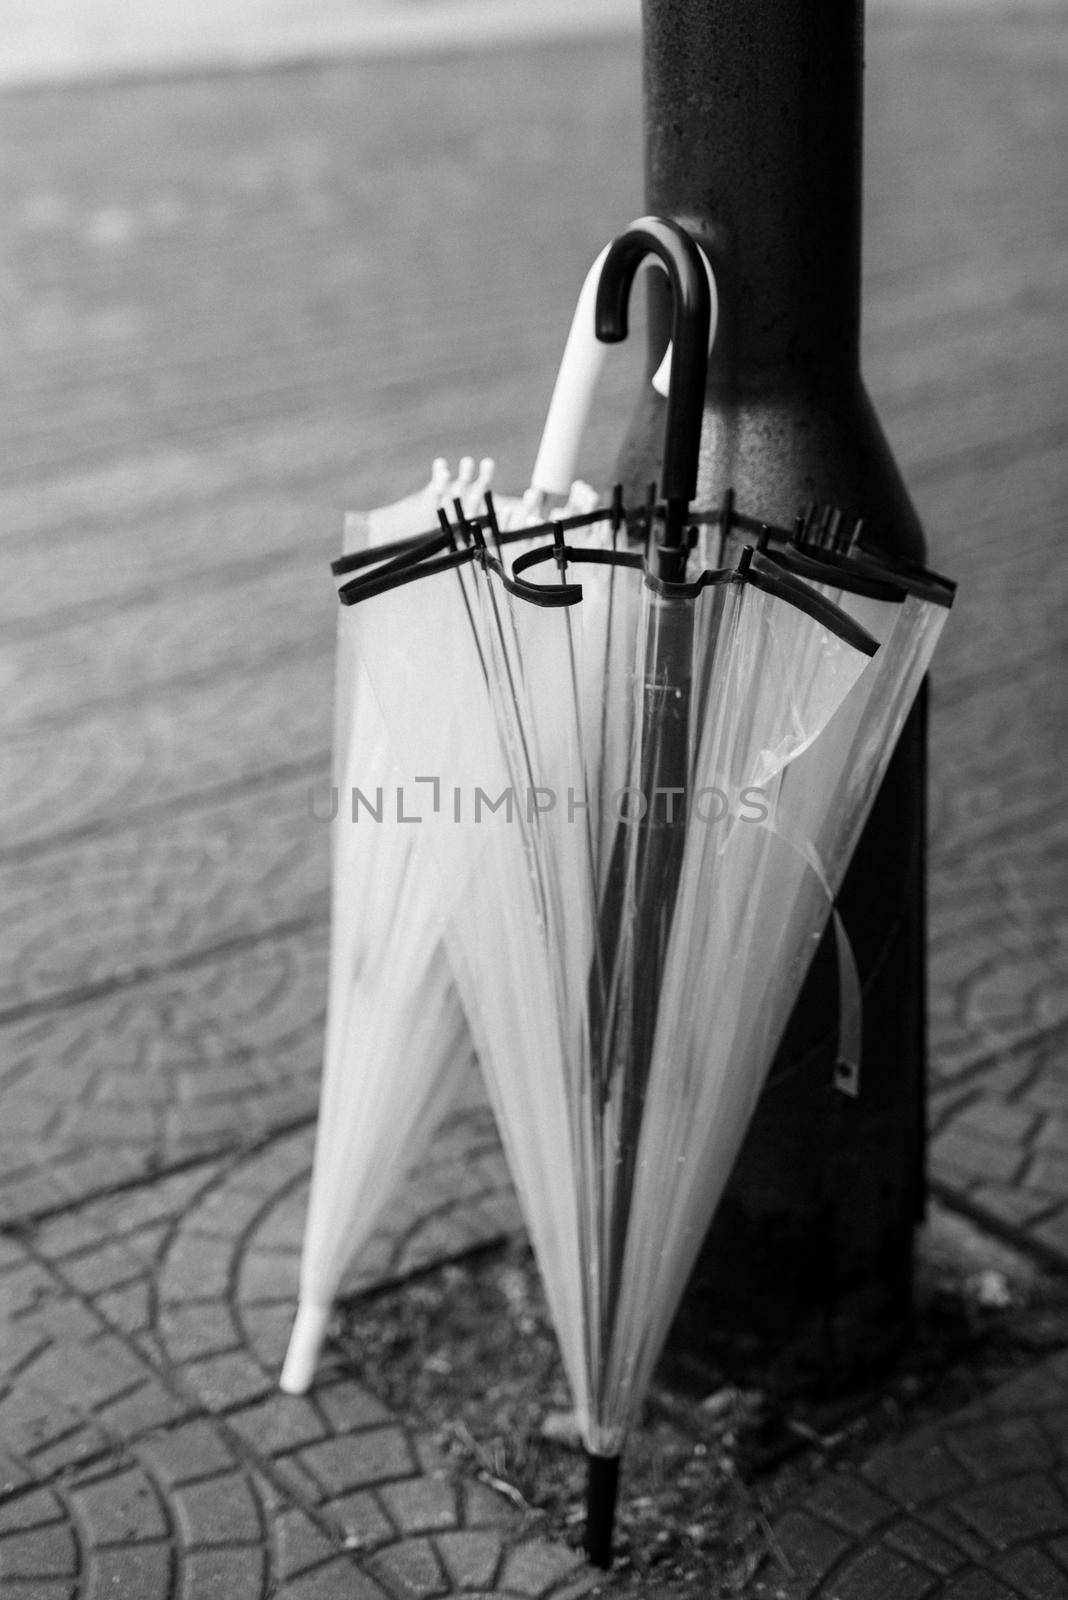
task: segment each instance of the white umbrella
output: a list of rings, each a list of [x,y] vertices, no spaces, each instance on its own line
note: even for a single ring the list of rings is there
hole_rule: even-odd
[[[301,1269],[299,1308],[280,1382],[286,1392],[303,1393],[311,1383],[337,1287],[351,1260],[371,1236],[403,1176],[417,1160],[452,1100],[471,1058],[470,1041],[441,943],[441,917],[426,884],[409,829],[384,800],[395,788],[391,747],[354,647],[352,614],[342,609],[339,618],[335,682],[333,780],[337,803],[332,839],[331,943],[322,1089]],[[343,568],[387,545],[427,530],[445,497],[482,495],[492,476],[492,463],[484,461],[478,474],[466,458],[455,481],[440,459],[426,488],[391,507],[346,517]],[[372,814],[379,795],[384,797],[377,823]]]
[[[335,685],[333,786],[338,796],[332,843],[331,939],[326,1032],[319,1114],[301,1264],[298,1310],[279,1384],[286,1393],[305,1393],[313,1379],[332,1305],[345,1270],[370,1238],[406,1175],[420,1159],[471,1064],[472,1044],[441,938],[442,916],[407,822],[398,819],[393,755],[355,645],[356,614],[344,607],[339,617]],[[397,504],[346,517],[344,552],[333,568],[339,577],[366,571],[382,561],[386,547],[394,560],[423,547],[443,503],[474,511],[486,502],[494,462],[467,457],[453,480],[444,460],[436,460],[429,484]],[[402,593],[391,636],[382,642],[377,661],[395,666],[398,653],[410,649]],[[542,497],[534,487],[526,495],[497,503],[507,526],[520,529]],[[589,509],[591,491],[575,483],[563,513]]]
[[[310,1386],[340,1279],[376,1226],[407,1171],[417,1162],[452,1100],[472,1052],[441,940],[441,913],[419,867],[410,828],[389,812],[376,824],[364,808],[362,828],[349,811],[354,792],[396,794],[389,748],[355,648],[353,614],[343,609],[339,622],[335,684],[334,781],[339,807],[333,838],[331,944],[326,1036],[320,1108],[302,1259],[298,1312],[280,1380],[282,1389],[299,1394]],[[494,525],[513,534],[537,520],[555,502],[564,518],[591,512],[597,498],[573,473],[605,346],[592,337],[593,300],[605,249],[586,276],[528,489],[523,496],[497,500]],[[392,505],[346,517],[343,555],[332,566],[336,577],[350,579],[388,558],[403,563],[433,543],[438,513],[446,504],[474,516],[481,512],[493,478],[493,460],[464,457],[454,480],[440,458],[426,487]],[[392,662],[404,633],[406,598],[400,598],[395,637],[384,642],[380,661]],[[618,707],[602,707],[609,730],[618,724]],[[670,350],[656,378],[663,388],[670,373]],[[613,608],[606,602],[600,617],[610,636]],[[433,1019],[425,1049],[419,1046],[427,1017]]]

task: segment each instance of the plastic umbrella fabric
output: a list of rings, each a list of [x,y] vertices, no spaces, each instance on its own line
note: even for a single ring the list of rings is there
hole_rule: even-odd
[[[370,1237],[407,1171],[417,1162],[453,1098],[471,1057],[470,1035],[457,1003],[449,964],[440,943],[442,917],[421,871],[409,827],[388,813],[373,824],[365,810],[362,829],[347,807],[353,794],[395,793],[389,747],[353,643],[353,615],[343,610],[339,624],[335,684],[334,791],[341,805],[333,836],[331,946],[326,1035],[320,1109],[301,1264],[299,1307],[279,1384],[286,1392],[303,1393],[312,1381],[334,1298],[346,1268]],[[586,332],[605,248],[586,278],[527,492],[495,503],[495,527],[520,531],[553,501],[568,497],[557,515],[590,513],[597,496],[573,477],[576,454],[604,347]],[[455,481],[440,458],[426,487],[392,505],[346,517],[343,555],[332,565],[338,577],[371,570],[386,548],[394,560],[420,549],[443,504],[473,513],[481,507],[493,479],[494,461],[463,458]],[[405,601],[401,600],[393,642],[405,636]],[[613,610],[611,586],[600,620],[610,629]],[[386,641],[380,661],[393,660],[397,643]],[[670,350],[657,377],[663,386],[670,372]],[[604,707],[608,728],[619,725],[614,708]]]
[[[771,783],[820,733],[865,666],[870,642],[829,605],[800,605],[795,591],[762,566],[667,589],[635,565],[583,564],[580,602],[571,583],[534,601],[488,561],[426,575],[416,585],[426,641],[402,675],[379,663],[390,629],[389,594],[368,593],[361,604],[363,661],[404,770],[441,772],[440,790],[412,797],[447,923],[447,943],[535,1250],[587,1447],[595,1459],[594,1502],[606,1489],[702,1235],[741,1141],[768,1060],[757,1046],[747,999],[749,968],[764,959],[753,939],[778,880],[758,875],[767,846],[738,850],[741,797]],[[690,673],[703,720],[684,729],[687,794],[734,797],[729,823],[699,806],[674,831],[680,858],[673,902],[650,929],[646,895],[666,882],[660,841],[635,818],[603,832],[589,805],[592,792],[639,795],[650,772],[648,685],[659,669],[652,615],[666,601],[690,611]],[[609,697],[618,664],[593,600],[589,636],[584,624],[587,601],[608,576],[631,594],[613,611],[621,633],[627,616],[625,747],[607,731],[591,681]],[[622,915],[604,914],[613,867],[623,875]],[[425,736],[414,727],[413,702],[433,708]],[[571,579],[589,552],[564,550]],[[813,928],[792,918],[795,942],[805,947]],[[791,907],[776,903],[776,916],[791,923]],[[594,1528],[593,1549],[603,1555],[603,1532]]]
[[[345,1270],[369,1239],[407,1171],[417,1162],[454,1096],[471,1056],[470,1035],[458,1010],[448,961],[440,945],[440,913],[419,869],[409,826],[386,814],[375,827],[365,811],[362,829],[347,810],[352,793],[392,793],[389,748],[353,644],[354,620],[345,610],[339,621],[335,691],[333,788],[342,807],[333,837],[331,944],[326,1036],[319,1118],[301,1265],[299,1307],[279,1384],[286,1392],[303,1393],[311,1384],[336,1293]],[[338,578],[369,570],[388,553],[395,560],[420,552],[443,504],[473,513],[482,507],[494,475],[493,459],[464,457],[455,479],[440,458],[426,486],[394,504],[346,517],[344,549],[332,568]],[[573,479],[575,431],[588,409],[592,365],[584,376],[575,370],[576,340],[565,359],[527,492],[495,502],[496,525],[513,533],[523,530],[551,500],[567,497],[558,515],[588,514],[597,500],[592,490]],[[416,1048],[424,1016],[438,1019],[427,1049]],[[596,275],[591,273],[579,309],[586,311]],[[394,639],[405,633],[402,600]],[[397,647],[386,642],[384,660],[392,659]]]
[[[654,549],[615,549],[620,507],[562,519],[550,543],[544,530],[527,530],[509,571],[492,506],[473,522],[457,507],[457,528],[378,554],[342,592],[360,616],[351,644],[391,753],[385,764],[405,800],[414,852],[440,918],[439,938],[485,1077],[538,1262],[591,1463],[589,1549],[607,1565],[618,1461],[699,1245],[731,1169],[768,1066],[827,917],[838,880],[938,631],[902,588],[866,593],[824,559],[802,578],[803,551],[781,558],[746,552],[738,569],[695,572],[686,517],[693,491],[709,317],[701,258],[679,228],[644,218],[606,252],[598,281],[597,324],[602,338],[626,335],[626,298],[639,260],[654,250],[669,268],[676,310],[661,514],[643,523]],[[556,563],[557,582],[536,583],[545,561]],[[582,538],[566,545],[563,521]]]
[[[797,878],[796,893],[831,912],[905,722],[933,656],[954,599],[955,585],[918,568],[906,573],[870,557],[848,557],[791,543],[770,557],[779,569],[801,577],[867,630],[879,642],[879,650],[827,728],[817,750],[806,752],[785,772],[769,796],[770,828],[789,851],[781,852],[780,871]],[[846,930],[834,909],[836,942],[840,971],[840,1043],[837,1084],[849,1094],[859,1092],[861,1013],[860,989]]]
[[[336,1292],[346,1268],[372,1234],[404,1175],[418,1159],[453,1098],[471,1059],[470,1039],[441,942],[442,924],[409,830],[383,804],[376,824],[373,797],[394,793],[392,748],[354,647],[354,616],[342,609],[338,623],[334,715],[331,949],[322,1088],[301,1268],[299,1307],[280,1381],[285,1391],[300,1394],[310,1386]],[[444,498],[474,494],[480,499],[491,477],[492,463],[464,461],[456,481],[439,460],[425,489],[392,506],[346,518],[345,554],[374,556],[376,549],[426,529]],[[363,810],[356,796],[371,798]]]
[[[740,807],[814,743],[863,671],[874,642],[832,605],[759,558],[736,572],[705,573],[686,583],[685,521],[699,430],[679,409],[677,384],[664,476],[665,503],[656,572],[639,555],[555,544],[525,551],[507,573],[474,528],[468,548],[374,574],[345,597],[360,600],[362,662],[405,771],[450,774],[419,802],[420,843],[436,876],[450,954],[531,1236],[591,1458],[591,1554],[605,1562],[617,1461],[691,1264],[742,1138],[770,1056],[768,1035],[753,1024],[751,971],[764,961],[756,936],[772,913],[791,929],[797,955],[783,981],[782,1011],[793,1002],[788,979],[812,944],[812,919],[779,900],[773,837],[749,825]],[[675,380],[701,395],[708,316],[683,314],[704,284],[700,262],[672,227],[642,225],[621,237],[602,270],[606,333],[625,332],[625,293],[642,252],[663,250],[676,293]],[[392,668],[390,602],[395,582],[420,595],[406,610],[418,647]],[[605,819],[605,795],[637,796],[635,817]],[[530,575],[540,560],[556,559],[562,582],[535,586]],[[701,812],[700,798],[723,797],[725,814]],[[664,797],[692,796],[692,804],[665,809]]]

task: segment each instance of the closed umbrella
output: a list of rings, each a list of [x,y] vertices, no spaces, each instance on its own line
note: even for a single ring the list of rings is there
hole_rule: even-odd
[[[598,306],[602,334],[624,335],[626,296],[641,255],[656,250],[671,275],[677,310],[663,492],[650,559],[591,540],[536,542],[507,568],[473,525],[464,549],[440,551],[350,586],[346,599],[360,602],[362,661],[404,769],[448,772],[438,795],[422,794],[419,835],[447,922],[446,943],[531,1236],[591,1462],[589,1550],[606,1564],[619,1455],[716,1199],[726,1182],[771,1054],[751,1018],[752,975],[764,958],[757,941],[779,883],[770,866],[776,842],[747,819],[743,807],[817,740],[863,670],[875,643],[831,603],[759,557],[728,571],[689,573],[686,514],[693,487],[708,325],[707,283],[693,243],[675,226],[647,219],[618,239],[603,263]],[[394,583],[420,595],[422,622],[403,672],[390,670],[388,604]],[[811,922],[779,900],[773,909],[802,953],[812,941]],[[627,817],[593,810],[624,792],[634,801]],[[556,562],[556,583],[533,581],[542,562]]]

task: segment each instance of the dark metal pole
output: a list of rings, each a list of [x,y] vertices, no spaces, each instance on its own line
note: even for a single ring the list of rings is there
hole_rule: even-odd
[[[705,244],[718,279],[720,321],[707,388],[697,504],[715,504],[731,486],[740,509],[787,527],[807,501],[832,503],[865,520],[866,538],[897,554],[922,559],[923,534],[862,383],[859,371],[863,0],[644,0],[646,199],[649,211],[678,219]],[[907,727],[839,901],[865,989],[861,1096],[852,1102],[833,1090],[836,984],[829,940],[817,955],[731,1183],[694,1275],[674,1336],[677,1343],[732,1359],[751,1354],[787,1381],[843,1381],[886,1357],[901,1337],[909,1310],[913,1231],[923,1204],[925,739],[919,711]],[[656,475],[663,425],[662,404],[647,386],[622,453],[621,473],[633,487]],[[658,360],[667,341],[669,310],[661,286],[651,280],[650,360]]]

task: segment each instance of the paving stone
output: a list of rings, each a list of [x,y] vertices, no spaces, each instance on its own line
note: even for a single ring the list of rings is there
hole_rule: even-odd
[[[975,1525],[964,1522],[957,1516],[953,1503],[948,1500],[946,1504],[925,1505],[919,1514],[923,1524],[954,1545],[975,1564],[982,1568],[987,1566],[992,1556],[992,1543],[983,1530]]]
[[[271,1465],[272,1480],[279,1484],[290,1500],[303,1507],[319,1507],[326,1498],[320,1485],[308,1470],[304,1468],[297,1457],[276,1458]]]
[[[150,1542],[167,1536],[168,1526],[157,1495],[148,1479],[139,1470],[131,1469],[117,1474],[110,1474],[98,1482],[73,1490],[71,1497],[94,1545]]]
[[[1000,1548],[1048,1534],[1057,1534],[1065,1527],[1068,1511],[1064,1499],[1046,1478],[1035,1472],[988,1487],[956,1496],[953,1502],[954,1511],[970,1526]]]
[[[298,1459],[330,1495],[340,1495],[352,1490],[410,1475],[415,1472],[415,1464],[408,1441],[400,1428],[392,1426],[361,1432],[358,1442],[346,1439],[330,1439],[302,1450]]]
[[[236,1349],[242,1342],[229,1308],[223,1304],[165,1305],[159,1316],[158,1331],[171,1360],[179,1364]]]
[[[96,1298],[96,1307],[107,1321],[124,1333],[133,1334],[144,1333],[151,1325],[151,1309],[148,1285],[142,1280]]]
[[[279,1600],[392,1600],[386,1591],[368,1575],[344,1559],[337,1559],[310,1573],[287,1580],[278,1591]]]
[[[189,1414],[189,1403],[182,1397],[173,1395],[153,1377],[132,1393],[124,1396],[118,1400],[97,1408],[95,1416],[112,1437],[134,1439],[159,1426],[177,1422]]]
[[[14,1532],[62,1521],[64,1516],[63,1507],[51,1491],[39,1489],[0,1504],[0,1534]]]
[[[970,1190],[971,1198],[992,1221],[1008,1226],[1022,1239],[1030,1230],[1030,1225],[1034,1219],[1049,1209],[1048,1197],[996,1184],[981,1184]]]
[[[370,1549],[393,1540],[397,1537],[397,1530],[373,1491],[362,1490],[330,1500],[326,1510],[331,1520],[340,1528],[346,1547],[352,1550]]]
[[[492,1586],[502,1553],[502,1540],[498,1533],[489,1531],[463,1530],[439,1534],[434,1541],[446,1570],[456,1588],[463,1590],[488,1589]]]
[[[144,1361],[108,1333],[98,1333],[91,1343],[70,1340],[49,1348],[20,1374],[22,1381],[85,1410],[102,1406],[142,1387],[151,1374]]]
[[[457,1521],[456,1492],[454,1486],[446,1480],[423,1477],[384,1486],[380,1491],[381,1500],[401,1533],[407,1535],[455,1528]]]
[[[86,1600],[165,1600],[171,1593],[171,1552],[167,1546],[144,1546],[130,1548],[95,1551],[88,1569]]]
[[[858,1535],[866,1534],[893,1514],[895,1508],[892,1502],[872,1490],[850,1473],[829,1473],[808,1499],[808,1506],[814,1512],[847,1533]]]
[[[993,1571],[1025,1600],[1055,1600],[1063,1594],[1068,1583],[1068,1573],[1040,1549],[1024,1548],[996,1558],[993,1564]]]
[[[120,1245],[108,1244],[103,1247],[63,1260],[64,1277],[82,1293],[95,1295],[103,1290],[122,1286],[140,1275],[141,1263]]]
[[[508,1528],[513,1522],[512,1510],[501,1495],[479,1483],[465,1483],[461,1490],[463,1509],[462,1524],[470,1528]]]
[[[75,1580],[57,1580],[39,1579],[33,1581],[32,1595],[34,1600],[75,1600],[77,1586]]]
[[[864,1471],[868,1480],[903,1505],[911,1506],[967,1488],[972,1481],[964,1467],[935,1439],[922,1439],[881,1455],[866,1464]]]
[[[1068,1207],[1063,1206],[1054,1214],[1038,1222],[1033,1229],[1033,1236],[1061,1258],[1068,1259]]]
[[[951,1122],[945,1130],[937,1135],[931,1144],[931,1157],[938,1165],[966,1182],[976,1178],[992,1179],[1002,1183],[1011,1184],[1019,1173],[1026,1159],[1017,1146],[1010,1144],[1000,1146]]]
[[[271,1525],[281,1575],[289,1577],[321,1564],[335,1554],[336,1547],[304,1513],[290,1508],[284,1508],[274,1513]]]
[[[15,1374],[46,1347],[48,1340],[45,1330],[34,1320],[13,1324],[0,1322],[0,1360],[5,1370]]]
[[[1061,1200],[1068,1191],[1068,1154],[1045,1150],[1035,1156],[1028,1169],[1026,1179],[1028,1186],[1049,1195],[1056,1200]]]
[[[399,1596],[426,1597],[448,1594],[450,1586],[429,1539],[407,1538],[390,1546],[374,1557],[374,1570],[388,1588]]]
[[[253,1544],[262,1538],[261,1518],[255,1498],[244,1475],[232,1473],[177,1489],[172,1496],[184,1541],[191,1546]]]
[[[138,1444],[138,1456],[147,1463],[162,1482],[171,1487],[215,1475],[232,1465],[231,1453],[212,1425],[203,1419],[197,1419],[165,1433],[149,1437]]]
[[[261,1600],[268,1591],[265,1584],[263,1555],[257,1550],[245,1548],[238,1551],[218,1550],[189,1552],[183,1559],[183,1572],[188,1594],[200,1600]]]
[[[78,1552],[71,1530],[65,1525],[51,1525],[5,1535],[0,1545],[0,1575],[5,1580],[27,1580],[75,1574],[78,1562]]]
[[[64,1344],[74,1344],[80,1341],[90,1341],[99,1336],[101,1330],[99,1321],[88,1307],[56,1285],[54,1293],[35,1304],[30,1315],[20,1318],[18,1322],[3,1325],[0,1335],[8,1348],[10,1340],[26,1336],[28,1331],[47,1336],[45,1342],[60,1341]]]
[[[183,1308],[193,1303],[220,1299],[228,1293],[232,1258],[232,1246],[228,1240],[191,1239],[181,1235],[169,1251],[162,1276],[161,1297],[164,1304],[174,1303]]]
[[[273,1382],[244,1351],[237,1351],[190,1363],[182,1371],[183,1378],[204,1406],[212,1412],[220,1412],[265,1395],[273,1388]]]
[[[565,1577],[573,1574],[581,1562],[575,1551],[540,1540],[526,1542],[516,1547],[506,1555],[500,1578],[501,1586],[525,1596],[540,1596],[546,1594]]]
[[[883,1548],[876,1547],[867,1550],[838,1569],[833,1581],[835,1600],[921,1600],[936,1590],[938,1579],[902,1557]]]
[[[88,1454],[101,1452],[108,1442],[100,1431],[88,1425],[55,1396],[41,1394],[20,1386],[0,1399],[0,1437],[7,1449],[31,1460],[39,1472],[42,1460],[66,1465]]]
[[[255,1235],[245,1250],[240,1267],[239,1295],[244,1304],[251,1305],[259,1301],[275,1302],[282,1298],[291,1299],[296,1293],[299,1264],[299,1248],[280,1249],[274,1246],[264,1246]]]
[[[901,1553],[942,1578],[957,1570],[964,1564],[965,1558],[959,1548],[919,1522],[905,1521],[883,1532],[882,1542],[888,1547]]]
[[[1012,1591],[991,1574],[986,1572],[972,1572],[966,1575],[951,1579],[944,1592],[945,1600],[1015,1600]]]
[[[963,1463],[972,1477],[978,1481],[1004,1479],[1007,1474],[1055,1464],[1054,1452],[1034,1419],[1026,1417],[1006,1417],[996,1422],[986,1420],[968,1428],[954,1428],[951,1437],[951,1448],[955,1457]]]
[[[39,1313],[43,1305],[54,1300],[67,1298],[55,1281],[38,1262],[24,1259],[4,1274],[4,1313],[6,1318],[12,1318],[29,1311]]]
[[[262,1454],[272,1457],[322,1439],[327,1431],[326,1424],[308,1399],[274,1392],[255,1404],[231,1412],[227,1419],[230,1426],[255,1449]]]
[[[0,1494],[7,1496],[27,1487],[33,1482],[27,1470],[21,1463],[17,1462],[4,1450],[0,1448]]]
[[[388,1420],[389,1413],[379,1400],[361,1385],[350,1380],[343,1380],[325,1385],[317,1385],[315,1395],[317,1405],[327,1418],[332,1428],[338,1432],[351,1432],[378,1426]]]

